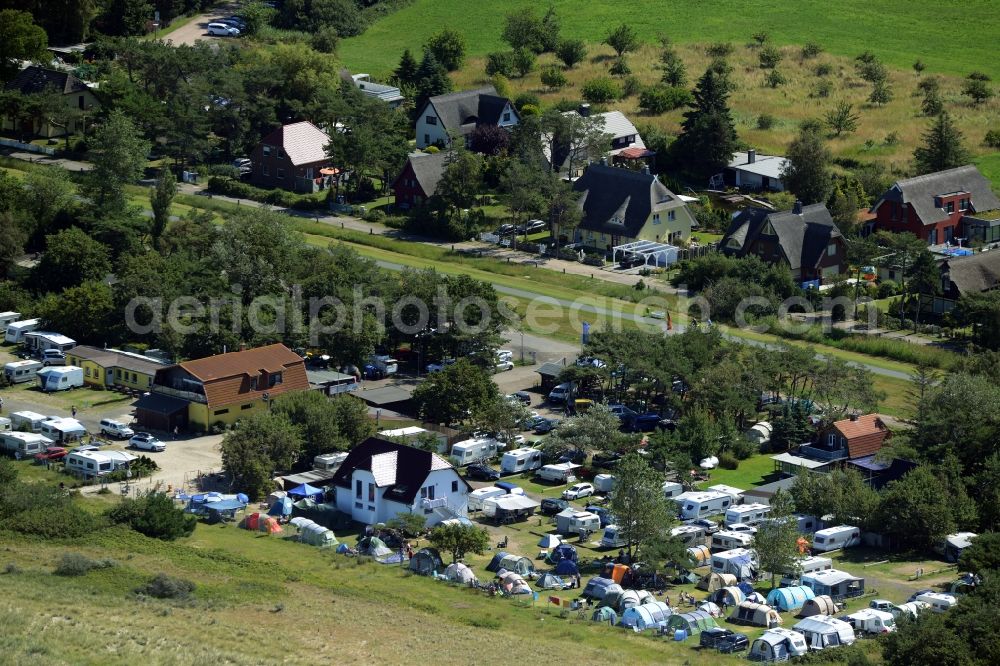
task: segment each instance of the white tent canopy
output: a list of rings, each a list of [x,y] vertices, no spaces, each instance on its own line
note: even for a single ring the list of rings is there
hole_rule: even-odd
[[[667,266],[677,261],[678,255],[678,247],[667,244],[651,241],[640,240],[625,244],[612,247],[613,256],[612,261],[618,261],[620,252],[623,257],[633,254],[643,257],[645,265]]]

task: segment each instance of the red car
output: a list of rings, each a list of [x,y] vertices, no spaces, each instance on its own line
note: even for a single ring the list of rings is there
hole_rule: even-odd
[[[63,459],[67,454],[67,449],[63,447],[47,447],[44,451],[35,455],[35,460],[41,463],[48,461],[58,461]]]

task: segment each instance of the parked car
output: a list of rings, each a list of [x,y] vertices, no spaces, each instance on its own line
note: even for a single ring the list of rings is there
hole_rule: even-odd
[[[541,416],[534,412],[530,416],[522,420],[518,424],[522,430],[534,430],[539,423],[546,420],[546,418]]]
[[[647,412],[640,414],[635,414],[628,423],[628,429],[634,432],[652,432],[658,428],[661,420],[660,415],[654,412]]]
[[[487,465],[475,463],[466,467],[466,478],[488,481],[500,480],[500,475],[499,471]]]
[[[622,422],[631,421],[636,416],[636,412],[624,405],[618,404],[607,405],[611,412],[615,414]]]
[[[508,400],[517,401],[527,406],[531,404],[532,398],[529,392],[523,391],[518,391],[511,394],[507,395]]]
[[[513,362],[509,360],[497,360],[492,371],[497,372],[501,372],[513,370],[515,366]]]
[[[57,349],[50,349],[42,351],[40,358],[44,367],[65,365],[65,353]]]
[[[606,367],[606,363],[603,361],[594,357],[588,356],[580,356],[575,362],[576,367],[587,367],[602,368]]]
[[[452,358],[448,358],[443,360],[440,362],[428,364],[426,367],[426,373],[432,373],[439,372],[449,366],[454,364],[456,360]]]
[[[729,653],[747,650],[749,642],[747,636],[743,634],[735,632],[729,629],[718,627],[712,627],[701,632],[699,643],[701,647],[706,648],[715,649],[722,653]]]
[[[727,531],[742,534],[749,534],[751,535],[756,533],[758,529],[754,526],[745,524],[733,524],[726,528]]]
[[[512,224],[503,224],[495,230],[494,234],[498,236],[511,235],[517,233],[517,227]]]
[[[711,520],[704,518],[683,521],[683,524],[703,528],[707,534],[713,534],[717,532],[721,529],[719,524]]]
[[[541,501],[540,510],[543,515],[554,515],[564,510],[569,507],[569,502],[563,499],[551,498],[545,498]]]
[[[615,466],[622,457],[622,454],[617,452],[599,452],[594,454],[592,461],[594,467],[598,467],[609,468]]]
[[[540,417],[536,421],[533,430],[534,433],[539,435],[548,433],[555,429],[559,422],[559,420]]]
[[[586,460],[587,455],[586,452],[578,449],[573,449],[562,452],[557,461],[557,462],[562,463],[568,462],[578,464],[583,464]]]
[[[622,269],[628,269],[644,265],[646,262],[645,258],[641,255],[633,253],[628,253],[623,255],[619,263],[619,264]]]
[[[47,461],[52,462],[64,459],[67,454],[67,449],[63,447],[47,447],[44,451],[37,453],[33,458],[38,462],[43,463]]]
[[[872,599],[869,604],[869,608],[887,612],[891,612],[897,607],[894,603],[885,599]]]
[[[566,500],[575,500],[594,495],[594,486],[590,483],[577,483],[562,493],[562,498]]]
[[[165,451],[166,446],[163,442],[151,434],[141,432],[135,434],[129,441],[129,446],[137,449],[151,451],[160,452]]]
[[[523,435],[519,434],[514,435],[508,439],[504,434],[499,434],[494,438],[498,441],[515,448],[520,447],[525,445],[527,440]]]
[[[115,437],[121,439],[129,439],[135,435],[133,429],[119,421],[111,419],[102,419],[99,424],[101,434],[111,437]]]
[[[548,226],[543,220],[533,219],[535,220],[530,220],[524,224],[517,227],[517,232],[520,234],[530,234],[539,232],[545,230]]]
[[[223,23],[213,22],[208,24],[207,29],[207,33],[214,36],[235,37],[239,36],[240,30],[232,26]]]

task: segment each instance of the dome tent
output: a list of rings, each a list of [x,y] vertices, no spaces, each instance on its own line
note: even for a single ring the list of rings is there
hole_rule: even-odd
[[[561,535],[557,534],[548,534],[541,537],[537,545],[541,548],[550,549],[556,548],[558,546],[562,543]]]
[[[534,571],[534,566],[531,560],[525,557],[516,555],[508,554],[501,561],[497,570],[498,573],[503,570],[517,573],[522,576],[526,576],[530,574]]]
[[[700,604],[696,609],[706,612],[714,618],[721,617],[722,613],[720,607],[716,603],[709,601],[705,601]]]
[[[781,624],[782,620],[777,611],[766,605],[745,601],[738,605],[736,609],[729,619],[730,621],[755,626],[761,626],[767,628],[773,628]]]
[[[445,577],[450,581],[470,585],[474,584],[477,580],[475,575],[469,567],[462,563],[455,563],[448,565],[444,572]]]
[[[378,536],[363,537],[359,542],[358,550],[362,553],[377,558],[382,558],[393,554],[393,552]]]
[[[784,612],[801,608],[805,602],[816,597],[811,588],[804,586],[793,586],[795,587],[778,588],[772,589],[767,596],[767,605]]]
[[[805,601],[796,617],[804,618],[816,615],[834,615],[837,611],[837,607],[830,596],[826,595],[821,595]]]
[[[532,594],[531,590],[524,578],[518,573],[511,571],[507,571],[499,575],[501,586],[506,593],[514,595],[525,594]]]
[[[612,608],[604,606],[596,609],[592,615],[591,619],[596,622],[606,622],[610,624],[617,624],[618,620],[617,614]]]
[[[579,575],[579,568],[576,562],[563,559],[554,567],[554,573],[560,576],[575,576]]]
[[[435,572],[442,571],[444,567],[442,559],[438,551],[433,548],[422,548],[410,558],[409,565],[409,569],[420,575],[430,575]]]
[[[679,614],[674,614],[669,617],[667,625],[669,628],[682,630],[686,632],[688,636],[698,635],[701,631],[709,628],[718,626],[717,622],[707,612],[695,610],[691,612]]]
[[[642,606],[635,606],[626,610],[622,615],[620,625],[624,627],[633,629],[633,631],[638,632],[656,628],[660,625],[653,617],[649,609]]]
[[[708,564],[711,558],[711,552],[707,545],[700,545],[698,546],[690,547],[685,550],[689,558],[694,564],[695,568]]]
[[[745,597],[744,593],[739,587],[733,586],[728,586],[716,591],[711,596],[711,600],[721,605],[731,606],[735,606],[744,601]]]
[[[296,517],[291,519],[290,523],[299,529],[298,538],[300,542],[305,543],[319,547],[330,547],[338,545],[338,541],[332,531],[308,519],[300,517]]]
[[[619,613],[623,613],[626,609],[655,601],[655,599],[652,594],[644,590],[625,590],[618,599],[615,606]]]
[[[540,589],[566,589],[566,583],[559,577],[551,573],[544,573],[536,582],[536,586]]]
[[[696,588],[700,590],[706,591],[711,593],[728,586],[735,586],[737,583],[736,577],[731,574],[721,574],[713,572],[707,574],[698,581]]]
[[[621,591],[620,586],[616,585],[613,580],[596,576],[588,581],[581,596],[597,600],[602,600],[610,587],[616,588],[616,591]]]
[[[292,515],[293,505],[292,499],[286,496],[277,499],[274,503],[272,503],[268,512],[268,515],[275,517],[286,517]]]
[[[564,560],[577,561],[578,557],[576,548],[570,544],[562,543],[551,550],[547,558],[547,563],[554,564]]]

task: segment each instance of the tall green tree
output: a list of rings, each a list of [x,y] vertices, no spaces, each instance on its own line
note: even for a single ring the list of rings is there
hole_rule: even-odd
[[[458,31],[448,28],[444,28],[429,39],[426,47],[435,57],[440,64],[448,71],[455,71],[461,68],[465,58],[467,47],[465,37]]]
[[[489,546],[489,533],[483,528],[473,525],[464,525],[454,523],[436,526],[428,537],[428,541],[437,549],[451,554],[452,562],[457,562],[468,553],[482,554]]]
[[[865,483],[860,474],[852,470],[836,470],[826,474],[818,474],[806,471],[800,473],[790,491],[797,512],[818,517],[832,515],[832,524],[854,525],[866,530],[872,525],[880,500],[878,493]]]
[[[676,162],[683,165],[695,175],[706,177],[719,173],[730,162],[737,147],[737,133],[728,105],[729,88],[725,77],[710,68],[701,77],[694,92],[694,101],[690,104],[691,109],[684,114],[681,133],[671,147]]]
[[[953,123],[950,115],[946,112],[942,112],[932,123],[922,136],[923,144],[914,150],[914,161],[918,174],[926,174],[962,166],[970,162],[970,156],[965,147],[963,135]]]
[[[908,279],[911,289],[916,294],[916,304],[914,318],[914,333],[918,330],[924,303],[924,296],[932,298],[939,293],[941,288],[941,273],[933,254],[925,247],[922,251],[917,253],[909,269]]]
[[[177,187],[176,181],[170,169],[164,169],[156,183],[150,192],[150,201],[153,214],[150,235],[154,244],[158,243],[165,230],[170,218],[170,210]]]
[[[626,550],[631,562],[636,560],[644,545],[664,538],[674,520],[675,512],[664,495],[662,488],[663,479],[642,456],[636,453],[631,453],[620,460],[615,471],[616,486],[608,508],[615,517],[619,536],[626,541]]]
[[[752,539],[751,548],[757,553],[760,569],[771,574],[771,587],[776,587],[776,576],[788,573],[797,573],[796,568],[799,554],[797,544],[799,535],[794,515],[795,505],[789,493],[779,490],[770,501],[771,510],[769,519],[758,525],[757,530]]]
[[[46,252],[33,272],[36,280],[50,290],[57,291],[90,280],[102,280],[110,270],[109,256],[110,250],[77,227],[73,227],[46,237]]]
[[[34,23],[32,15],[28,12],[11,9],[2,9],[0,13],[0,81],[6,81],[13,77],[18,70],[16,61],[25,60],[44,61],[47,56],[48,39],[45,30]]]
[[[223,439],[221,446],[223,468],[232,478],[234,487],[255,500],[264,497],[273,487],[273,476],[278,471],[290,470],[300,455],[303,445],[301,433],[284,415],[262,412],[258,412],[241,420]]]
[[[567,68],[572,69],[586,58],[587,51],[586,44],[583,40],[575,39],[564,39],[558,42],[555,51],[556,55],[559,59]]]
[[[416,92],[415,109],[420,109],[427,100],[431,97],[447,93],[452,90],[452,83],[448,76],[447,71],[441,64],[430,50],[425,50],[423,57],[416,73],[414,85]]]
[[[414,85],[417,80],[417,74],[419,65],[409,49],[405,49],[395,70],[394,74],[398,82],[403,85]]]
[[[445,425],[450,425],[465,418],[469,414],[496,399],[499,392],[487,371],[465,359],[460,360],[437,373],[432,374],[414,390],[412,399],[421,417],[428,421]]]
[[[275,415],[284,417],[298,429],[302,442],[299,463],[304,466],[311,466],[314,457],[329,452],[347,450],[351,444],[342,434],[335,411],[331,410],[328,397],[318,391],[300,391],[281,394],[271,405],[271,410]]]
[[[622,23],[610,31],[603,42],[609,46],[614,50],[620,60],[624,54],[637,50],[639,44],[638,35],[634,28],[624,23]]]
[[[477,198],[483,190],[483,175],[484,165],[483,158],[479,155],[466,150],[462,144],[461,140],[453,140],[450,145],[443,174],[437,188],[436,195],[442,199],[446,204],[458,208],[469,208],[476,204]]]
[[[791,191],[805,204],[825,202],[832,186],[830,167],[832,157],[818,132],[810,128],[804,128],[792,142],[786,152],[786,164],[781,174],[782,180],[787,190]]]
[[[628,440],[620,431],[621,421],[604,403],[598,403],[584,413],[563,420],[544,442],[544,446],[556,449],[571,448],[587,453],[594,451],[618,451]]]
[[[93,170],[88,173],[80,191],[89,198],[94,209],[104,214],[125,212],[128,203],[125,187],[136,182],[143,175],[150,144],[143,138],[133,122],[120,111],[113,110],[92,138]]]

